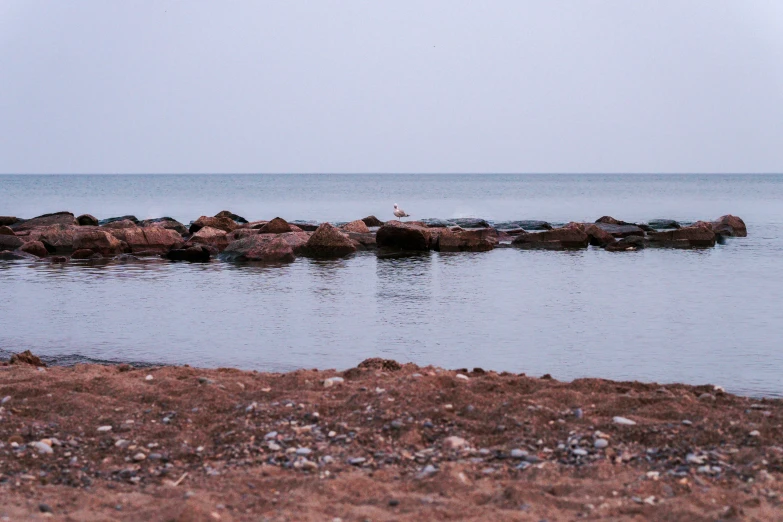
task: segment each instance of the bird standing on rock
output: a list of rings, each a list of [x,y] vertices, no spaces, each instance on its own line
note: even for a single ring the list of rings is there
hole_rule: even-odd
[[[394,216],[398,218],[398,222],[402,217],[409,217],[409,216],[403,209],[399,208],[397,204],[395,202],[394,206],[394,210],[393,212]]]

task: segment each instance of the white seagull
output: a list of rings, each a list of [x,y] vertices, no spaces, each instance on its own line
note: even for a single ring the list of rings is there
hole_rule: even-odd
[[[398,220],[403,217],[409,217],[409,216],[403,209],[399,208],[397,204],[395,202],[394,206],[394,210],[393,212],[394,216],[398,218]]]

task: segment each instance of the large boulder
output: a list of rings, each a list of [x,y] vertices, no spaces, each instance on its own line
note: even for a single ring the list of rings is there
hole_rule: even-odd
[[[279,217],[276,217],[258,229],[260,233],[265,234],[280,234],[290,232],[292,231],[291,227],[288,222],[283,219]]]
[[[237,223],[244,224],[248,223],[248,220],[227,210],[224,210],[215,215],[214,217],[219,218],[229,218]]]
[[[181,222],[169,217],[160,217],[162,218],[157,218],[146,220],[139,222],[139,225],[143,227],[149,227],[154,226],[175,231],[182,236],[188,234],[188,228],[184,226]]]
[[[100,226],[106,229],[116,230],[121,229],[129,229],[138,228],[138,223],[128,219],[121,220],[117,220]]]
[[[616,219],[610,216],[603,216],[594,222],[598,224],[624,225],[631,225],[635,224]]]
[[[187,248],[183,248],[173,249],[162,256],[169,260],[176,261],[201,262],[206,262],[210,260],[211,252],[207,246],[199,245],[195,245]]]
[[[449,229],[443,229],[437,234],[434,249],[441,252],[483,252],[493,250],[498,242],[498,234],[496,230],[488,228],[483,229],[474,229],[453,231]]]
[[[711,223],[713,231],[724,236],[741,237],[747,237],[747,229],[743,220],[737,216],[729,215],[725,215]]]
[[[361,234],[365,234],[370,233],[368,226],[361,220],[356,220],[348,223],[340,227],[343,231]]]
[[[0,226],[0,235],[4,235],[13,236],[15,235],[14,231],[8,226]]]
[[[545,221],[535,220],[513,220],[511,221],[496,222],[494,228],[501,230],[507,231],[511,230],[515,231],[520,229],[530,231],[537,231],[550,230],[554,228],[551,224]]]
[[[314,221],[295,220],[288,223],[298,228],[303,231],[313,232],[318,229],[319,224]]]
[[[99,221],[95,217],[89,214],[84,214],[76,217],[77,224],[81,226],[99,226]]]
[[[190,225],[189,232],[191,233],[195,233],[204,228],[208,227],[224,231],[225,232],[231,232],[239,226],[234,220],[226,217],[215,217],[201,216]]]
[[[31,230],[27,240],[37,240],[42,242],[50,254],[68,254],[74,250],[73,245],[75,231],[81,227],[71,225],[54,225],[50,226]]]
[[[564,227],[542,232],[523,233],[519,235],[512,241],[512,245],[516,247],[529,249],[534,248],[558,250],[586,248],[589,243],[589,237],[585,230],[585,227],[574,224],[569,224]]]
[[[593,225],[607,232],[616,238],[622,238],[635,235],[638,236],[645,236],[645,231],[637,225],[631,224],[619,224],[597,223]]]
[[[696,248],[713,247],[716,242],[716,235],[708,223],[698,223],[691,226],[674,230],[648,233],[648,237],[650,246],[658,246],[680,248]]]
[[[46,257],[48,256],[48,252],[45,246],[42,242],[38,241],[30,241],[23,244],[19,249],[19,250],[35,256],[39,258]]]
[[[450,221],[445,220],[437,218],[427,218],[420,221],[429,228],[447,228],[457,226],[456,224]]]
[[[379,227],[384,225],[384,222],[380,220],[376,217],[373,215],[371,215],[366,217],[361,220],[368,227]]]
[[[301,249],[302,254],[309,257],[342,257],[354,253],[357,249],[354,244],[348,236],[328,223],[322,223],[312,235]]]
[[[69,212],[59,212],[55,213],[42,215],[29,220],[17,222],[11,225],[11,228],[18,232],[19,231],[30,230],[41,227],[47,227],[56,225],[71,226],[77,224],[74,215]]]
[[[24,242],[18,237],[14,235],[0,235],[0,250],[14,250],[20,247]]]
[[[9,216],[0,216],[0,226],[8,226],[13,225],[21,221],[21,220],[15,217]]]
[[[164,228],[159,226],[139,227],[135,225],[131,227],[111,229],[105,230],[119,240],[127,244],[129,252],[136,254],[156,255],[166,252],[171,249],[181,247],[183,243],[182,237],[176,230]]]
[[[595,224],[590,224],[585,227],[585,231],[588,236],[590,245],[604,247],[608,245],[613,244],[616,240],[612,234]]]
[[[281,235],[273,234],[261,234],[247,237],[231,243],[219,256],[221,260],[240,262],[287,262],[294,261],[295,257],[293,246]]]
[[[377,248],[376,235],[373,233],[367,233],[347,232],[348,237],[349,237],[357,249],[361,251],[371,250],[375,250]]]
[[[208,226],[200,229],[189,238],[188,245],[199,244],[211,245],[218,249],[218,251],[224,250],[229,244],[226,231]]]
[[[425,227],[407,223],[402,223],[398,221],[391,221],[380,227],[376,235],[376,241],[378,248],[388,250],[413,252],[428,251],[430,248],[432,234],[430,230]]]
[[[682,227],[676,220],[666,219],[654,219],[647,223],[648,227],[654,230],[661,230],[678,229]]]
[[[491,226],[487,221],[479,218],[458,218],[450,220],[455,224],[464,229],[475,228],[490,228]]]
[[[73,250],[87,249],[99,253],[105,257],[110,257],[119,254],[123,252],[123,247],[118,239],[107,231],[97,227],[85,227],[78,227],[74,232],[73,241]]]
[[[139,221],[136,216],[130,215],[125,216],[113,217],[102,220],[100,220],[98,224],[101,226],[104,226],[115,222],[124,221],[130,221],[138,225]]]

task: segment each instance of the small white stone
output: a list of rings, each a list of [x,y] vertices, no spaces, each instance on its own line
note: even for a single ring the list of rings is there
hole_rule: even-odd
[[[607,440],[602,438],[597,438],[594,443],[594,447],[597,449],[602,449],[607,448],[609,444]]]
[[[468,381],[469,379],[469,377],[463,374],[458,373],[457,375],[456,373],[456,378],[459,379]]]
[[[144,453],[140,452],[133,456],[133,460],[138,462],[142,461],[146,459],[146,455]]]
[[[451,436],[443,439],[443,446],[447,449],[455,450],[460,449],[468,445],[467,441],[463,438],[455,436]]]
[[[612,421],[616,424],[623,425],[636,425],[636,422],[630,419],[623,417],[619,416],[615,416]]]
[[[33,443],[33,447],[36,449],[39,454],[53,454],[53,450],[50,445],[40,441]]]
[[[108,425],[104,426],[101,426],[97,428],[97,431],[100,432],[108,432],[112,430],[112,426]]]
[[[760,432],[758,430],[754,430],[749,433],[749,436],[754,437],[758,437],[760,436]]]
[[[149,381],[153,380],[153,376],[151,375],[147,375],[145,378],[145,380]]]
[[[324,380],[324,387],[331,387],[337,384],[340,384],[344,382],[344,379],[341,377],[332,377]]]

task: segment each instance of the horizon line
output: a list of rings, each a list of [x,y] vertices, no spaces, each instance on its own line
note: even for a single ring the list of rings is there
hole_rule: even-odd
[[[640,176],[647,175],[782,175],[783,171],[776,172],[772,171],[765,172],[0,172],[0,176],[56,176],[60,175],[83,176],[112,176],[181,175],[198,176],[221,175],[291,175],[295,176],[328,175],[461,175],[504,175],[537,176],[549,175],[556,176],[589,175],[636,175]]]

